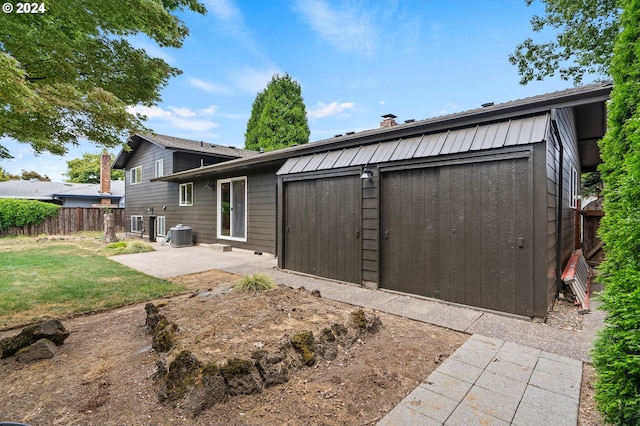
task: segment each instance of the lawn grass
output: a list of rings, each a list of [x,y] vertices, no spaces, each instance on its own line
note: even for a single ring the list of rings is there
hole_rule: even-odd
[[[96,311],[182,292],[185,288],[167,281],[146,275],[107,258],[104,253],[104,245],[99,242],[80,238],[76,240],[42,240],[30,239],[0,244],[0,327],[5,328],[21,325],[47,318],[63,318],[79,313]]]

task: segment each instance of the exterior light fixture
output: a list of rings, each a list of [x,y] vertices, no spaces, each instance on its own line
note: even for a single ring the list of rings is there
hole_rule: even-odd
[[[373,171],[370,169],[368,165],[366,165],[363,169],[362,173],[360,177],[362,179],[372,179],[373,175]]]

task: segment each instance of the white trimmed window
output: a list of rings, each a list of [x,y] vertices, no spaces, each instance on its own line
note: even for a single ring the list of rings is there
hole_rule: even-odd
[[[219,212],[217,216],[217,238],[224,239],[242,241],[246,241],[247,217],[247,177],[238,177],[233,179],[218,180],[217,185],[217,211]]]
[[[193,183],[185,183],[180,185],[179,190],[180,195],[179,204],[181,206],[193,206]]]
[[[131,232],[137,232],[142,233],[144,230],[144,226],[143,217],[141,216],[133,216],[133,214],[130,218],[131,224]]]
[[[156,225],[156,234],[159,236],[165,236],[166,234],[166,217],[164,216],[157,216]]]
[[[577,203],[579,195],[579,178],[577,170],[571,165],[570,171],[571,175],[570,176],[570,208],[577,208]]]
[[[130,183],[131,185],[141,183],[142,181],[142,167],[138,166],[131,169],[130,170]]]
[[[154,177],[158,178],[163,176],[163,159],[160,159],[155,161],[155,168],[154,166],[155,172]]]

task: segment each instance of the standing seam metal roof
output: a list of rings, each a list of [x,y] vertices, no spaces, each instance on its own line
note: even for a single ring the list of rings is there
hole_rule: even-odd
[[[544,141],[548,131],[549,113],[464,128],[429,134],[424,134],[407,138],[364,146],[360,146],[296,157],[288,159],[278,171],[277,175],[282,175],[363,165],[430,157],[442,155],[484,150],[519,145],[525,145]]]

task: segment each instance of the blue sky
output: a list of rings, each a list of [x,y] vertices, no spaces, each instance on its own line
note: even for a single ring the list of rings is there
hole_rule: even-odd
[[[158,133],[221,144],[242,147],[253,100],[275,73],[287,73],[300,83],[307,110],[312,142],[348,132],[379,127],[381,114],[394,113],[399,123],[409,119],[423,119],[475,108],[486,102],[503,102],[572,87],[572,83],[555,78],[520,86],[516,68],[508,62],[508,56],[527,36],[542,41],[550,38],[532,34],[530,19],[535,14],[543,14],[543,5],[537,2],[528,8],[524,0],[335,0],[202,0],[208,8],[208,14],[179,13],[192,32],[181,49],[162,49],[143,36],[132,39],[135,45],[183,70],[183,74],[171,80],[162,93],[162,102],[154,108],[131,107],[149,117],[147,125]],[[3,143],[16,158],[0,161],[0,165],[8,172],[19,173],[21,169],[34,170],[56,181],[65,180],[66,160],[79,157],[84,153],[99,153],[100,149],[88,142],[70,149],[65,157],[43,154],[35,157],[28,146],[4,139]]]

